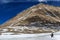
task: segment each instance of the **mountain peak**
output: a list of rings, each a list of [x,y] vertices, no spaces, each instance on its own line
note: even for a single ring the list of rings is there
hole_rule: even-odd
[[[9,23],[10,26],[10,23],[16,22],[16,20],[24,20],[31,17],[36,16],[40,17],[41,19],[49,20],[47,21],[54,22],[60,22],[60,15],[59,17],[60,13],[59,10],[60,12],[60,8],[58,7],[56,7],[48,5],[41,3],[36,5],[35,5],[31,7],[26,10],[25,10],[22,12],[18,14],[17,15],[6,22],[7,23]],[[59,14],[59,15],[58,16],[58,14]],[[23,18],[22,19],[22,17],[23,17]],[[48,19],[46,19],[46,18],[47,18]],[[4,22],[4,24],[5,24],[5,23]],[[6,24],[6,25],[7,25],[7,24]]]
[[[56,30],[54,31],[59,30],[60,22],[60,7],[56,7],[45,4],[41,4],[43,3],[39,4],[38,4],[31,7],[25,10],[18,14],[14,17],[12,18],[2,25],[1,24],[2,29],[4,27],[12,27],[21,26],[19,27],[24,26],[32,27],[33,26],[38,28],[39,27],[46,27],[47,28],[48,27],[49,28],[54,30],[52,31]],[[50,31],[48,30],[50,33],[51,31],[50,29]],[[35,31],[36,31],[36,30],[35,29]],[[45,30],[44,31],[45,33]]]

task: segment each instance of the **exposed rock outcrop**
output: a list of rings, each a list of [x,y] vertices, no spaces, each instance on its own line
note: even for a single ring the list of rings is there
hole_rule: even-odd
[[[11,27],[18,26],[25,26],[32,27],[30,26],[41,27],[46,27],[51,28],[59,29],[60,23],[60,7],[56,7],[44,4],[39,4],[35,5],[31,7],[26,10],[25,10],[22,12],[18,14],[14,17],[9,20],[0,26],[3,27],[8,27],[6,26],[10,27],[11,25]],[[55,27],[56,27],[57,28],[55,28]]]

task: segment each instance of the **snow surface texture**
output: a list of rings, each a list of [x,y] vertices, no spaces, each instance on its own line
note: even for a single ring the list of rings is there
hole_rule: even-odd
[[[52,33],[48,33],[36,34],[27,34],[15,35],[0,35],[0,40],[60,40],[60,35],[59,34],[60,32],[56,32],[58,33],[54,33],[54,37],[51,38],[50,34]]]

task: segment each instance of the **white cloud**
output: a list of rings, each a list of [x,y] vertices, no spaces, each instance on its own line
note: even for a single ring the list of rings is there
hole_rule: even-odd
[[[47,0],[37,0],[40,2],[47,2]]]
[[[39,0],[41,2],[45,0]]]

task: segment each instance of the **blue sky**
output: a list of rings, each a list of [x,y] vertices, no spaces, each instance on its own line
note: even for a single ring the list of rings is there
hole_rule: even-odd
[[[39,2],[44,1],[60,1],[60,0],[4,0],[0,0],[0,2],[4,3],[13,2],[28,2],[28,1],[32,2],[33,1],[33,2],[37,1],[41,1]]]

